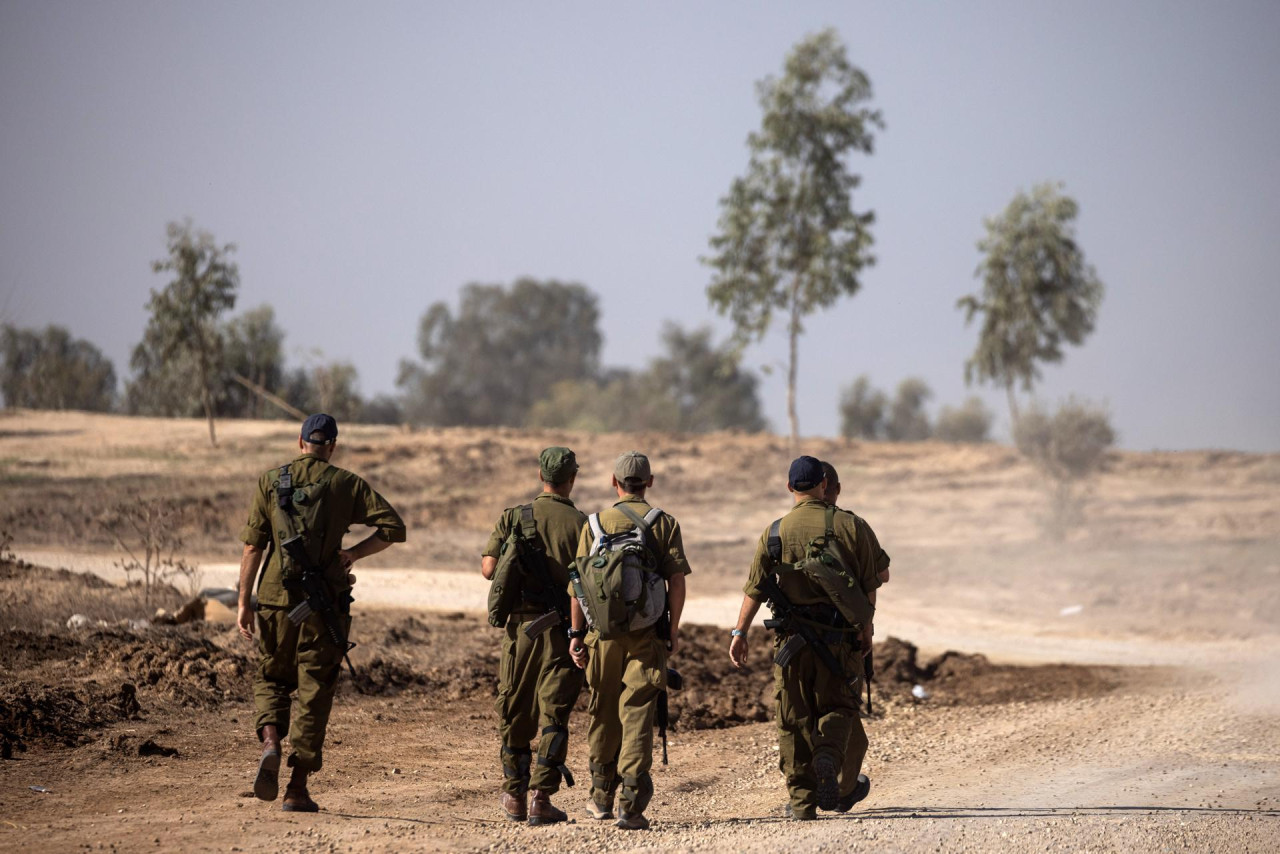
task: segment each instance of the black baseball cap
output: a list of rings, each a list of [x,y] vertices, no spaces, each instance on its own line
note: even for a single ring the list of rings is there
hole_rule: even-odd
[[[336,421],[332,416],[324,413],[317,413],[309,416],[303,423],[300,435],[301,439],[311,444],[324,445],[331,444],[336,440],[338,433]],[[320,441],[311,437],[318,431],[323,437]]]
[[[788,481],[791,487],[797,491],[803,492],[813,489],[823,481],[825,475],[823,470],[821,461],[811,456],[804,455],[796,458],[792,463],[789,470]]]

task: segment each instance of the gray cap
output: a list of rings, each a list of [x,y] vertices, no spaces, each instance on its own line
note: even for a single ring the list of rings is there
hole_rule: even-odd
[[[646,455],[638,451],[629,451],[622,454],[616,459],[614,469],[614,477],[620,482],[627,480],[645,482],[651,477],[651,470],[649,460]]]

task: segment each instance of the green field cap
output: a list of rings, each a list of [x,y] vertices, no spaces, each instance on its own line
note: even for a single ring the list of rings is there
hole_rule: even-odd
[[[638,451],[629,451],[620,455],[615,462],[614,473],[615,478],[620,482],[628,480],[645,482],[651,477],[651,470],[649,461],[646,455]]]
[[[540,466],[541,476],[544,482],[555,484],[562,483],[577,472],[579,468],[573,451],[565,447],[553,446],[542,450],[540,457]]]

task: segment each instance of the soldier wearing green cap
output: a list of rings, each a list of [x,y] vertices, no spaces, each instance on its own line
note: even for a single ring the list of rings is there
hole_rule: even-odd
[[[563,821],[567,816],[550,802],[563,779],[572,786],[566,765],[569,715],[582,687],[582,676],[569,655],[565,624],[549,614],[545,603],[525,600],[516,605],[506,623],[499,674],[500,758],[504,777],[500,801],[507,818],[539,825]],[[485,579],[492,579],[503,549],[513,532],[520,533],[524,519],[530,517],[553,589],[559,595],[568,588],[567,566],[572,562],[586,516],[576,509],[570,497],[579,468],[573,451],[562,446],[543,449],[538,462],[542,491],[530,504],[506,509],[500,517],[482,554],[481,571]],[[530,747],[535,736],[538,740],[536,757]]]
[[[282,553],[281,544],[299,535],[315,570],[322,575],[329,599],[340,613],[339,621],[349,632],[351,592],[354,577],[349,571],[353,563],[406,539],[406,526],[391,505],[359,476],[331,464],[337,445],[338,426],[332,417],[320,412],[305,419],[298,442],[301,453],[294,461],[261,474],[252,498],[248,520],[240,535],[244,545],[240,572],[238,626],[246,640],[258,636],[259,660],[253,690],[257,710],[256,729],[263,747],[253,791],[258,798],[272,802],[278,795],[278,773],[281,762],[281,738],[287,731],[292,751],[288,761],[292,771],[282,804],[285,811],[315,812],[318,808],[307,790],[307,776],[322,767],[322,748],[345,649],[329,639],[322,613],[313,613],[295,625],[288,613],[306,598],[299,583],[303,569]],[[371,535],[350,548],[342,548],[344,535],[352,524],[377,528]],[[254,584],[265,551],[267,557],[253,603]]]
[[[585,669],[591,692],[588,740],[592,786],[586,812],[596,820],[614,819],[615,796],[618,800],[617,827],[632,830],[648,829],[650,823],[644,813],[652,797],[653,730],[659,697],[667,688],[667,659],[679,649],[681,616],[686,594],[685,576],[690,573],[679,524],[671,515],[654,509],[645,498],[654,481],[647,455],[632,450],[617,457],[611,484],[619,499],[612,507],[600,512],[582,532],[576,551],[580,558],[590,557],[598,539],[592,528],[598,524],[601,535],[615,535],[635,529],[637,518],[648,523],[654,570],[665,582],[669,612],[669,639],[660,638],[655,624],[606,639],[595,629],[588,630],[585,612],[576,597],[572,602],[571,653],[576,664]]]

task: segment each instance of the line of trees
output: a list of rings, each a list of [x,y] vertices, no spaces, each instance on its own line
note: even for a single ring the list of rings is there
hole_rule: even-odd
[[[838,405],[841,435],[847,438],[900,441],[920,441],[932,438],[953,442],[978,443],[989,441],[993,415],[978,397],[970,397],[959,407],[943,406],[935,419],[930,419],[925,405],[934,395],[925,381],[915,377],[906,378],[899,384],[892,399],[874,386],[866,375],[861,375],[843,389]]]

